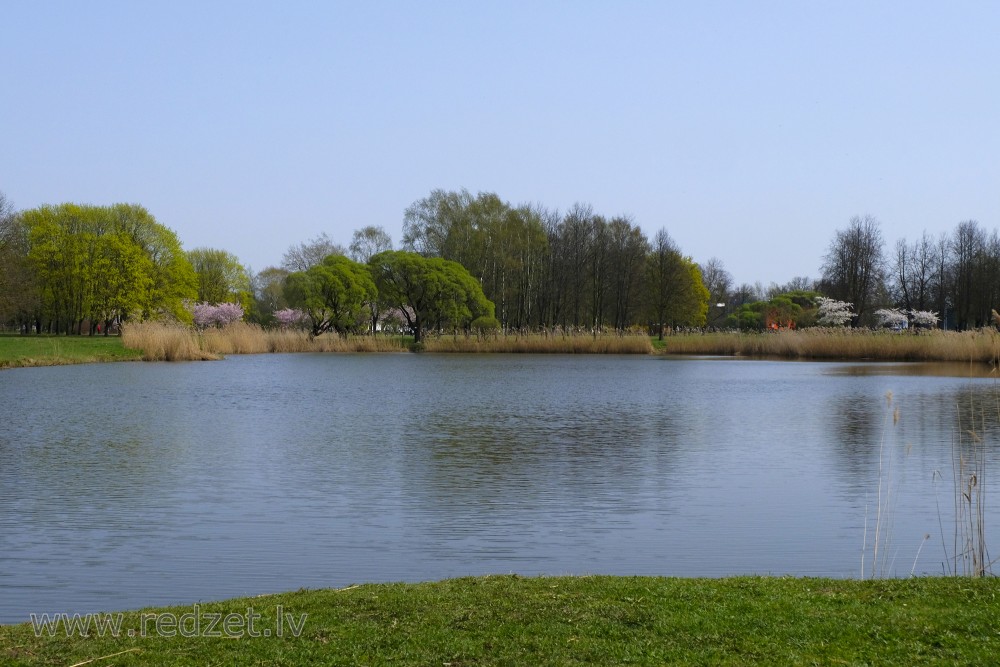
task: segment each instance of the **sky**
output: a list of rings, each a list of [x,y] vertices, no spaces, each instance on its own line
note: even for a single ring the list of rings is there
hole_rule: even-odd
[[[59,203],[140,203],[178,235],[185,246],[228,249],[255,271],[279,263],[286,248],[325,233],[345,246],[359,227],[381,224],[399,244],[405,208],[436,189],[493,192],[512,204],[535,203],[564,212],[579,201],[605,216],[629,215],[650,237],[664,227],[685,253],[700,262],[718,257],[738,282],[784,283],[796,276],[817,277],[832,236],[858,214],[878,217],[887,242],[952,231],[959,221],[973,219],[992,230],[1000,221],[1000,2],[702,1],[307,2],[12,1],[4,3],[0,58],[0,190],[19,209]]]

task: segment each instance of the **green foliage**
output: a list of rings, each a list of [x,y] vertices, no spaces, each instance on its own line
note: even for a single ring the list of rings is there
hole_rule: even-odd
[[[254,298],[254,306],[251,311],[251,320],[264,325],[270,325],[275,322],[274,313],[289,307],[284,292],[285,281],[290,272],[284,269],[276,267],[267,267],[254,276],[252,282],[252,290]]]
[[[216,304],[226,302],[240,304],[246,311],[252,307],[252,293],[249,273],[236,256],[224,250],[208,248],[197,248],[186,253],[197,277],[197,298],[199,302]]]
[[[480,193],[475,196],[465,190],[453,193],[435,189],[430,196],[417,202],[407,209],[404,222],[404,247],[415,250],[425,257],[437,257],[457,262],[479,281],[482,290],[495,304],[496,315],[501,322],[509,326],[525,326],[530,318],[532,302],[537,301],[542,284],[541,279],[549,252],[548,239],[539,212],[525,206],[513,207],[494,193]]]
[[[341,255],[329,255],[322,262],[305,271],[290,273],[285,281],[285,296],[290,306],[303,310],[311,320],[312,335],[317,336],[331,329],[344,336],[359,329],[367,320],[367,307],[376,300],[377,290],[367,267]]]
[[[739,309],[727,318],[727,326],[743,330],[761,331],[774,325],[781,328],[800,328],[814,325],[816,320],[816,308],[815,299],[820,295],[813,291],[798,290],[777,295],[766,301],[758,301],[742,305]]]
[[[115,204],[108,209],[114,221],[114,227],[126,235],[151,261],[151,283],[149,295],[138,317],[147,318],[166,316],[189,324],[191,316],[185,306],[186,302],[197,298],[197,276],[182,247],[179,239],[174,231],[158,223],[144,207],[133,204]]]
[[[501,328],[501,324],[497,318],[486,316],[480,316],[471,322],[470,328],[477,333],[481,335],[496,331]]]
[[[709,293],[702,280],[700,267],[691,259],[682,255],[665,231],[661,230],[654,241],[652,249],[646,261],[647,273],[646,280],[649,317],[660,335],[664,326],[704,326],[707,320]]]
[[[31,272],[37,298],[30,309],[22,308],[21,321],[41,327],[44,323],[52,331],[81,332],[83,321],[89,321],[91,326],[161,313],[182,314],[184,300],[194,297],[194,274],[173,232],[162,226],[141,206],[124,204],[102,207],[63,204],[58,206],[45,206],[23,212],[17,217],[24,238],[23,257]]]
[[[495,317],[494,304],[486,298],[478,281],[459,263],[439,258],[428,258],[412,252],[400,251],[387,251],[373,256],[369,262],[382,304],[399,312],[413,333],[415,342],[421,342],[424,327],[468,329],[473,321],[481,317]]]

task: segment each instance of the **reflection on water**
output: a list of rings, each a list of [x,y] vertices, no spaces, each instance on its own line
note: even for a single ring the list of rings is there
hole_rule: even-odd
[[[997,378],[997,371],[995,367],[981,362],[885,362],[863,363],[837,363],[827,370],[827,374],[836,375],[862,376],[883,375],[929,377],[988,378]]]
[[[717,576],[744,573],[857,576],[866,515],[874,505],[880,454],[893,473],[893,522],[900,574],[907,574],[924,533],[939,531],[934,493],[950,508],[950,492],[935,476],[950,478],[960,419],[990,446],[997,441],[999,401],[993,381],[912,372],[918,366],[616,357],[391,355],[270,355],[188,364],[124,364],[16,370],[0,373],[0,397],[7,417],[0,438],[0,622],[24,621],[30,612],[131,608],[366,581],[421,580],[494,572],[533,574],[601,573]],[[943,555],[926,546],[916,571],[940,573]],[[906,369],[886,375],[873,368]]]

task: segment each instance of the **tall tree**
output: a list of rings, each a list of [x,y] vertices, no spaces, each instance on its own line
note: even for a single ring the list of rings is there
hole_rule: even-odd
[[[703,282],[709,293],[709,315],[706,323],[712,326],[721,326],[732,309],[730,302],[730,292],[732,288],[732,276],[725,268],[723,263],[720,259],[713,257],[700,266]]]
[[[138,316],[146,318],[164,315],[185,321],[191,317],[184,304],[197,297],[197,278],[178,237],[173,230],[159,223],[150,212],[139,204],[112,204],[109,212],[113,222],[112,228],[128,237],[152,262],[150,291]]]
[[[615,217],[608,224],[607,230],[609,261],[608,266],[608,277],[612,307],[611,318],[615,330],[623,330],[638,321],[638,296],[642,283],[646,257],[650,249],[649,243],[641,229],[627,217]]]
[[[380,226],[367,226],[354,232],[349,249],[351,259],[365,265],[373,255],[392,249],[392,241],[390,235]]]
[[[188,258],[194,268],[198,283],[197,299],[201,302],[216,304],[225,302],[238,303],[247,311],[250,307],[251,289],[249,273],[236,256],[224,250],[211,248],[196,248],[188,252]]]
[[[592,206],[578,203],[572,206],[563,219],[559,231],[561,238],[560,270],[565,281],[566,305],[562,324],[577,326],[592,322],[590,298],[591,281],[594,269],[592,265],[594,258],[593,247],[594,243],[595,217]]]
[[[474,197],[466,190],[452,192],[436,189],[427,197],[415,202],[404,211],[403,234],[403,249],[415,252],[426,257],[440,257],[452,259],[456,244],[462,244],[462,234],[457,231],[467,227],[462,220]]]
[[[932,238],[925,231],[920,239],[909,245],[905,238],[897,240],[892,257],[893,291],[897,305],[907,311],[913,310],[924,311],[931,310],[933,289],[939,277],[938,247]]]
[[[12,202],[0,191],[0,325],[14,324],[26,331],[40,309],[40,297],[35,274],[29,263],[28,254],[29,247],[26,229]]]
[[[703,282],[700,269],[691,259],[683,256],[665,229],[660,229],[655,236],[647,263],[647,277],[646,298],[650,321],[660,340],[662,340],[665,326],[704,326],[707,317],[709,293]]]
[[[875,296],[882,287],[884,275],[883,241],[879,221],[870,215],[852,218],[847,228],[836,232],[825,257],[823,268],[822,291],[832,298],[853,304],[855,315],[851,324],[856,325],[869,311]]]
[[[290,246],[283,256],[281,267],[290,272],[299,272],[306,271],[311,267],[321,264],[328,255],[346,255],[345,249],[340,245],[335,243],[325,232],[305,242]]]
[[[518,328],[540,321],[540,316],[534,312],[547,250],[548,242],[539,212],[528,206],[513,207],[494,193],[481,192],[474,196],[466,190],[455,192],[435,190],[430,196],[416,202],[407,209],[404,219],[404,248],[428,257],[437,257],[458,262],[480,281],[484,293],[496,304],[497,314],[503,326]]]
[[[271,323],[273,314],[277,311],[287,308],[288,304],[284,294],[284,284],[289,272],[284,269],[272,266],[264,269],[253,276],[251,287],[255,301],[254,311],[260,323]]]

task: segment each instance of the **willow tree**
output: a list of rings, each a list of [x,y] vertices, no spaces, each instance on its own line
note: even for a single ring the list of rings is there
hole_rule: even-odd
[[[387,251],[373,256],[369,263],[382,306],[396,310],[412,332],[416,343],[422,342],[425,328],[431,326],[439,328],[452,327],[468,331],[476,320],[488,320],[495,317],[495,306],[484,294],[479,282],[460,263],[436,257],[425,257],[415,252],[401,251]]]
[[[329,255],[321,263],[303,271],[290,273],[285,281],[285,297],[290,305],[305,312],[311,321],[311,332],[314,337],[332,329],[343,337],[360,328],[362,324],[367,322],[368,308],[376,298],[377,290],[367,267],[341,255]]]

